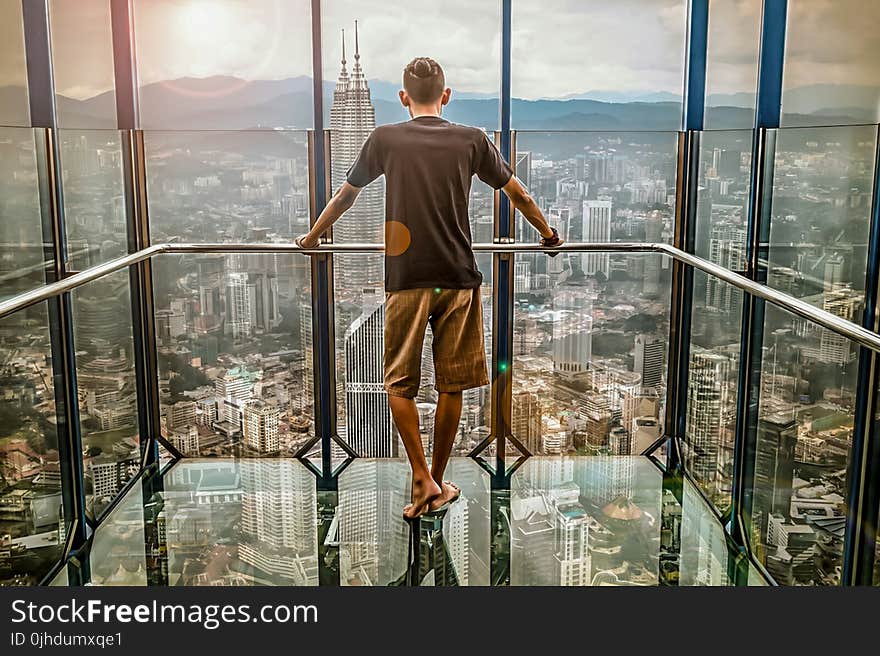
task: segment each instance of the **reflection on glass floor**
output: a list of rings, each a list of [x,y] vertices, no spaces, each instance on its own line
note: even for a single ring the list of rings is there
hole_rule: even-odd
[[[82,578],[94,585],[700,585],[763,584],[763,578],[729,553],[721,525],[687,481],[668,479],[645,457],[532,457],[512,475],[509,490],[491,490],[490,476],[469,458],[452,459],[447,476],[462,487],[462,499],[434,518],[421,520],[412,530],[400,514],[409,497],[408,463],[399,459],[357,459],[340,475],[338,491],[317,492],[313,475],[296,459],[185,459],[134,487],[95,533],[82,568]],[[66,570],[53,584],[66,584]]]

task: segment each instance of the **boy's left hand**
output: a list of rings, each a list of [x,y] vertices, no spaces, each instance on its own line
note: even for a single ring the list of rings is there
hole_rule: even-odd
[[[302,248],[306,249],[310,249],[318,247],[319,243],[319,239],[316,237],[312,237],[310,232],[295,239],[295,243]]]

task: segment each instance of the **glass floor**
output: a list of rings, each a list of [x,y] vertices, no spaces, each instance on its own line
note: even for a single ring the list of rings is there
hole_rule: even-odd
[[[721,524],[687,480],[667,479],[648,458],[634,456],[529,458],[512,476],[509,490],[491,491],[489,474],[470,458],[452,458],[446,477],[460,485],[463,497],[444,512],[410,526],[400,516],[408,497],[409,469],[404,459],[356,459],[340,476],[337,492],[317,492],[314,476],[296,459],[184,459],[132,489],[94,533],[82,562],[81,578],[92,585],[588,585],[762,585],[766,582],[750,564],[729,551]],[[66,586],[69,572],[63,569],[53,584]]]

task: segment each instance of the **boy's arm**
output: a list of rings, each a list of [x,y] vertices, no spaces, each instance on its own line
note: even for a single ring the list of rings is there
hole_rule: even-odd
[[[554,229],[549,225],[540,209],[515,174],[502,188],[516,210],[520,211],[529,223],[540,233],[542,246],[557,246],[563,243]]]
[[[344,182],[327,204],[308,233],[297,238],[294,242],[302,248],[314,248],[318,246],[320,238],[354,203],[362,188],[354,186],[348,182]]]

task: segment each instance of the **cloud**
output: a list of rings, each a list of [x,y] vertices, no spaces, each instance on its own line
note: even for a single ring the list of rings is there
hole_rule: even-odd
[[[684,76],[686,1],[678,0],[513,0],[513,91],[516,96],[530,98],[563,96],[593,90],[662,90],[680,94]],[[310,0],[134,0],[140,79],[144,83],[185,76],[233,75],[250,79],[272,79],[311,74]],[[414,56],[427,54],[440,60],[454,89],[497,93],[500,83],[500,2],[496,0],[447,0],[425,4],[400,0],[336,0],[323,2],[324,78],[335,79],[339,69],[341,28],[346,28],[349,51],[353,48],[353,22],[360,19],[363,63],[368,78],[398,82],[403,65]],[[880,3],[857,0],[804,0],[789,3],[785,76],[786,87],[837,82],[880,85]],[[113,87],[108,0],[51,1],[57,90],[77,96]],[[754,90],[760,33],[761,0],[728,0],[710,3],[708,89],[711,94]],[[25,83],[20,2],[0,3],[0,85]]]

